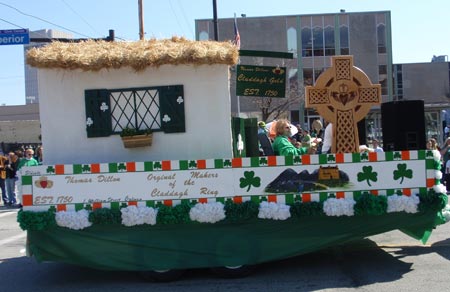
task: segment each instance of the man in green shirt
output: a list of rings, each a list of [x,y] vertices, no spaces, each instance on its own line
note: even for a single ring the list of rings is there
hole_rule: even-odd
[[[25,152],[25,156],[20,160],[18,166],[18,170],[22,168],[24,166],[37,166],[39,165],[38,161],[33,158],[34,152],[34,150],[30,148],[27,148]]]

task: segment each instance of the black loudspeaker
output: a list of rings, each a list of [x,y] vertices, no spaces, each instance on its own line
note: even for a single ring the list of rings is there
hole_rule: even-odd
[[[426,148],[425,127],[424,102],[421,100],[412,100],[408,101],[399,101],[383,103],[381,105],[383,144],[384,151],[418,150]]]

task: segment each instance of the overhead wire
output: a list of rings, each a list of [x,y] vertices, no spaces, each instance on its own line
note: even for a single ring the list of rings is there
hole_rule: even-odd
[[[187,26],[188,28],[189,26],[189,30],[192,35],[192,38],[195,39],[195,33],[191,26],[190,25],[181,2],[178,0],[177,0],[178,4],[178,5],[180,8],[184,19]]]
[[[83,36],[89,38],[93,38],[89,36],[78,32],[68,28],[54,23],[46,20],[42,18],[26,13],[10,5],[0,2],[0,5],[2,5],[12,9],[23,15],[40,20],[40,21],[53,25],[57,27],[71,32],[75,34]]]
[[[173,14],[174,14],[176,21],[178,25],[182,31],[183,35],[185,35],[185,33],[183,27],[180,23],[178,19],[178,18],[177,14],[176,14],[172,4],[172,2],[173,1],[169,0],[169,4],[171,8]]]
[[[84,18],[68,4],[65,0],[60,0],[76,15],[87,25],[96,33],[99,35],[101,35],[101,33],[100,33]]]

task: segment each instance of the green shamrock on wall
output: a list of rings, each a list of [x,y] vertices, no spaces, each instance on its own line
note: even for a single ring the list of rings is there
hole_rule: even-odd
[[[401,179],[400,183],[401,185],[405,177],[411,179],[413,175],[413,173],[412,169],[407,169],[407,164],[405,163],[399,163],[401,164],[397,164],[397,170],[394,170],[393,174],[394,180],[398,180],[400,177]]]
[[[83,165],[82,170],[82,172],[90,172],[91,170],[90,166],[88,165]]]
[[[154,162],[153,167],[153,169],[161,169],[162,167],[160,162]]]
[[[294,164],[301,164],[302,163],[301,156],[295,156],[293,160]]]
[[[197,168],[197,164],[195,160],[191,160],[189,163],[188,167],[191,169],[193,168]]]
[[[361,157],[361,161],[368,161],[369,160],[368,155],[365,151],[364,153],[362,153],[360,157]]]
[[[373,172],[373,170],[372,166],[363,166],[362,168],[362,172],[360,172],[357,174],[357,178],[358,182],[360,182],[366,180],[369,186],[371,186],[370,181],[376,182],[377,180],[377,172]]]
[[[224,160],[223,166],[226,167],[231,167],[232,165],[230,160],[229,159],[225,159],[227,160]]]
[[[48,166],[46,170],[47,173],[55,173],[55,170],[53,166]]]
[[[328,155],[327,158],[327,162],[335,162],[335,156],[333,155]]]
[[[401,160],[402,156],[401,158],[401,153],[399,152],[395,152],[393,156],[394,159],[397,160]]]
[[[126,167],[124,163],[119,163],[117,168],[118,170],[119,171],[123,171],[121,172],[126,171]]]
[[[250,190],[251,186],[258,187],[261,185],[261,181],[260,177],[255,177],[255,172],[253,171],[244,171],[244,177],[241,177],[240,180],[240,188],[244,188],[247,187],[247,192]]]
[[[260,158],[260,163],[259,161],[260,165],[267,165],[268,163],[267,159],[265,157],[261,157],[263,158]]]

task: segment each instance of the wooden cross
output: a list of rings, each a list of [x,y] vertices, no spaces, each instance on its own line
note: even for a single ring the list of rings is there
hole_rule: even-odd
[[[306,86],[306,107],[313,107],[324,119],[333,124],[333,130],[332,153],[354,153],[359,152],[359,140],[357,122],[364,118],[370,110],[373,105],[381,104],[381,85],[371,83],[367,75],[360,69],[353,66],[353,56],[332,56],[332,67],[329,68],[318,77],[315,86]]]

